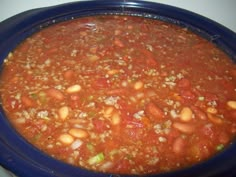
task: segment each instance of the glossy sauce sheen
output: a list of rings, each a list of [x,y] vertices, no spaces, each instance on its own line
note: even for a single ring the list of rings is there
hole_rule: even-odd
[[[17,130],[31,143],[51,156],[70,164],[98,171],[126,174],[140,174],[164,172],[189,166],[209,158],[226,147],[232,141],[236,131],[236,67],[226,54],[204,39],[183,28],[165,22],[138,17],[120,16],[96,16],[77,19],[53,25],[40,31],[27,39],[12,52],[6,58],[1,76],[1,98],[4,109],[9,119]]]

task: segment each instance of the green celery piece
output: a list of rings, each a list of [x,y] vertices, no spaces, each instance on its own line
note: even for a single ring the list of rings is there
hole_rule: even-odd
[[[102,162],[105,158],[104,154],[102,152],[100,153],[99,153],[96,155],[88,159],[89,166],[90,165],[94,165],[99,163]]]

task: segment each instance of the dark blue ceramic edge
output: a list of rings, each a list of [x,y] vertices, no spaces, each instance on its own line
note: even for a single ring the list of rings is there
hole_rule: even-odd
[[[235,60],[236,42],[236,34],[219,24],[206,18],[185,10],[176,8],[171,6],[154,3],[133,0],[126,1],[116,0],[118,1],[102,0],[94,1],[71,3],[50,7],[31,10],[20,14],[6,20],[0,23],[0,57],[1,63],[8,53],[22,40],[30,34],[34,32],[34,28],[38,27],[42,24],[47,25],[48,21],[68,17],[68,19],[79,13],[81,15],[90,15],[91,12],[95,13],[98,12],[129,12],[155,14],[171,19],[175,19],[195,28],[199,30],[200,33],[204,32],[211,38],[212,36],[212,42],[223,47],[230,56]],[[0,163],[21,177],[28,177],[34,174],[41,177],[65,176],[96,176],[107,177],[113,175],[92,172],[76,168],[57,161],[47,156],[31,146],[14,131],[9,123],[6,119],[5,119],[1,109],[0,120],[2,121],[0,125]],[[171,173],[156,175],[149,175],[147,176],[170,177],[190,177],[208,177],[212,176],[231,177],[236,176],[235,165],[233,161],[232,155],[236,155],[236,148],[234,143],[228,149],[210,160],[193,167]]]

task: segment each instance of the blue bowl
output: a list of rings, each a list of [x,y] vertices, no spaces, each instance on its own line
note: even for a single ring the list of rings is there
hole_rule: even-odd
[[[123,14],[147,17],[162,20],[182,26],[186,27],[220,47],[224,51],[236,62],[236,34],[230,30],[219,24],[206,18],[191,12],[171,6],[155,3],[131,0],[117,0],[113,1],[109,0],[100,0],[98,1],[86,1],[71,3],[50,7],[35,9],[21,13],[6,20],[0,23],[0,61],[1,65],[9,52],[13,50],[19,43],[32,34],[45,27],[55,23],[79,17],[103,14]],[[16,131],[9,122],[6,117],[1,106],[0,108],[0,164],[20,177],[30,177],[34,176],[45,177],[74,177],[78,176],[85,177],[130,177],[135,175],[123,175],[100,173],[72,166],[56,160],[43,153],[29,143],[20,135]],[[236,143],[233,143],[222,152],[208,160],[188,168],[167,173],[146,175],[152,177],[228,177],[236,177]]]

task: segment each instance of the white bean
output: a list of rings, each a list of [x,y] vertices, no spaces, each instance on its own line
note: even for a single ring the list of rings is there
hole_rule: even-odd
[[[230,107],[232,109],[236,109],[236,101],[228,101],[227,103],[228,107]]]
[[[69,130],[69,134],[77,138],[84,138],[88,137],[88,135],[87,131],[82,129],[77,128],[73,128]]]
[[[65,106],[61,107],[58,111],[59,117],[63,120],[64,120],[68,117],[69,113],[69,107]]]
[[[121,120],[121,118],[119,114],[120,113],[114,113],[111,118],[112,125],[116,125],[120,124]]]
[[[103,113],[105,118],[107,118],[111,117],[112,114],[114,110],[114,107],[110,106],[105,108],[104,107]]]
[[[66,133],[62,134],[59,136],[59,141],[63,143],[64,144],[71,144],[74,140],[73,136],[70,135]]]
[[[180,131],[184,133],[189,133],[187,134],[193,133],[195,129],[194,125],[185,123],[174,122],[176,123],[173,123],[173,127]]]
[[[142,81],[137,81],[136,83],[135,81],[134,88],[136,90],[142,89],[144,84],[143,83]]]
[[[75,85],[73,85],[67,88],[66,91],[68,93],[76,93],[80,91],[81,90],[81,86],[77,84]]]
[[[192,111],[189,107],[185,107],[181,110],[180,115],[180,119],[185,122],[187,122],[191,120],[192,119],[192,115],[193,115]]]

